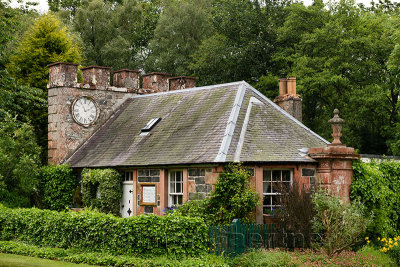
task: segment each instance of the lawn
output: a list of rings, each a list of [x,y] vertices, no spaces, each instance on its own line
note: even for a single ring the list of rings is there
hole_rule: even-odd
[[[0,253],[0,266],[5,267],[29,267],[44,266],[61,267],[72,266],[89,267],[87,266],[93,267],[94,265],[81,264],[77,264],[66,262],[50,260],[32,257],[18,255],[12,254],[6,254]]]

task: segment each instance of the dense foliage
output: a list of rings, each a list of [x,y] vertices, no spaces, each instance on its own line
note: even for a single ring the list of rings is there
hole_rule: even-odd
[[[44,207],[49,209],[61,211],[73,204],[73,195],[74,191],[78,184],[77,179],[73,172],[72,168],[67,165],[50,165],[42,167],[40,174],[40,177],[42,200]]]
[[[82,199],[85,206],[87,207],[91,206],[97,208],[101,211],[107,213],[111,213],[115,215],[120,215],[120,200],[122,196],[121,181],[121,176],[116,170],[112,169],[84,169],[81,174],[82,190]]]
[[[353,165],[354,173],[353,182],[351,186],[351,199],[361,201],[365,203],[366,208],[374,213],[373,222],[368,230],[368,235],[374,240],[378,237],[395,236],[400,234],[400,162],[385,160],[383,161],[373,161],[370,163],[364,163],[360,161],[354,163]]]
[[[47,210],[31,209],[10,209],[0,205],[0,240],[10,240],[21,241],[39,246],[44,246],[64,248],[73,248],[88,251],[107,251],[116,254],[127,254],[157,255],[169,253],[183,256],[201,254],[205,249],[207,233],[207,227],[201,219],[170,215],[162,217],[154,215],[145,215],[128,218],[120,218],[91,211],[77,212],[60,212]]]
[[[209,197],[203,200],[194,200],[187,202],[176,210],[175,213],[185,216],[201,217],[208,225],[230,224],[233,219],[238,219],[243,223],[247,223],[254,222],[255,218],[255,209],[259,204],[259,197],[256,191],[251,186],[249,180],[251,176],[247,169],[240,165],[236,164],[229,164],[219,176],[214,190]]]
[[[38,180],[40,156],[40,149],[36,143],[33,132],[33,127],[26,123],[21,123],[7,113],[0,121],[0,198],[1,202],[9,206],[28,206],[30,202],[30,198],[36,195],[38,191]]]
[[[303,123],[325,138],[330,138],[330,128],[327,122],[334,108],[339,108],[347,122],[343,130],[343,142],[363,153],[400,155],[400,117],[399,106],[400,70],[399,65],[400,55],[399,4],[384,0],[369,7],[359,6],[352,0],[324,3],[318,0],[309,6],[290,0],[271,1],[259,0],[183,0],[163,1],[131,0],[127,1],[93,0],[49,0],[50,8],[73,32],[64,31],[69,41],[63,43],[51,38],[64,34],[43,35],[43,38],[35,38],[37,46],[26,40],[36,34],[30,28],[21,42],[19,38],[37,14],[21,7],[13,9],[3,0],[0,6],[0,30],[0,69],[8,64],[10,73],[26,84],[44,89],[47,82],[47,65],[49,60],[80,61],[80,53],[72,34],[80,39],[85,65],[105,65],[117,69],[125,68],[167,72],[176,75],[193,75],[198,77],[198,86],[242,80],[249,82],[269,98],[277,96],[278,78],[283,74],[297,76],[298,92],[303,98]],[[45,148],[44,119],[46,115],[46,109],[37,109],[37,113],[32,120],[41,147]],[[51,49],[64,50],[68,42],[72,44],[70,53],[60,53],[54,58]],[[43,17],[35,23],[53,18],[42,29],[54,28],[54,16]],[[30,57],[21,57],[26,53]]]
[[[330,195],[323,191],[318,191],[313,194],[312,200],[315,211],[315,215],[312,220],[313,232],[321,234],[321,244],[328,256],[339,253],[344,250],[363,241],[362,236],[365,232],[367,227],[370,222],[369,218],[365,215],[365,207],[360,202],[344,203],[337,197]]]

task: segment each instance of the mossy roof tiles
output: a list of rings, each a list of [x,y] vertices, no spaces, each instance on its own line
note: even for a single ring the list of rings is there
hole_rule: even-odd
[[[246,131],[241,154],[240,161],[265,162],[304,161],[312,160],[300,155],[298,149],[306,147],[324,146],[327,142],[285,113],[245,82],[232,83],[199,88],[133,97],[127,100],[121,108],[90,138],[66,161],[73,167],[141,166],[160,165],[172,165],[210,163],[215,162],[223,141],[228,139],[223,137],[228,127],[234,127],[225,161],[233,161],[250,98],[255,97],[263,103],[252,106],[250,117]],[[235,123],[228,123],[241,85],[245,92],[241,99],[241,107]],[[141,135],[141,129],[153,118],[162,118],[147,135]]]

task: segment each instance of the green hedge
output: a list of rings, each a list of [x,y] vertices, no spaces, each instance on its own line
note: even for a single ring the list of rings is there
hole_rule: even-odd
[[[222,267],[229,267],[228,260],[227,258],[210,254],[205,254],[198,257],[185,257],[181,259],[165,256],[147,257],[143,257],[123,255],[113,255],[109,253],[99,252],[80,252],[75,250],[61,249],[57,248],[39,247],[25,244],[20,242],[6,241],[0,241],[0,253],[10,253],[20,255],[30,256],[76,263],[83,263],[95,265],[110,266],[141,266],[145,267],[162,266],[188,266],[213,267],[217,266]]]
[[[368,210],[374,213],[373,223],[368,230],[368,234],[372,241],[379,237],[385,237],[396,236],[400,234],[400,163],[398,162],[385,160],[380,162],[376,161],[369,163],[364,163],[360,161],[356,161],[353,165],[354,173],[353,181],[351,187],[351,200],[357,200],[363,202]]]
[[[168,253],[179,255],[198,255],[206,251],[207,227],[201,219],[172,215],[162,217],[154,215],[145,215],[128,218],[121,218],[92,211],[76,212],[60,212],[36,209],[11,209],[0,205],[0,240],[6,241],[10,240],[21,241],[39,246],[80,249],[88,251],[105,251],[116,254],[147,254],[158,255]]]
[[[49,209],[56,210],[63,210],[67,207],[73,204],[73,194],[75,189],[78,185],[77,179],[73,172],[72,168],[68,165],[51,165],[42,167],[41,172],[41,189],[43,197],[42,200],[45,207]]]

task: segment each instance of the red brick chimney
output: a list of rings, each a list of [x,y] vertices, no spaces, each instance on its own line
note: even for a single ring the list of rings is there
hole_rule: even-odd
[[[295,118],[301,122],[302,120],[302,108],[301,103],[302,99],[296,92],[296,77],[290,77],[288,78],[279,78],[279,95],[274,100],[275,103]]]

